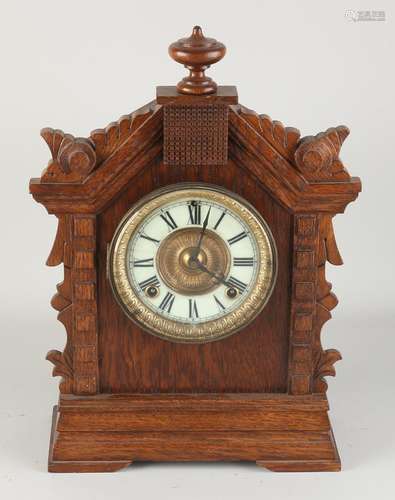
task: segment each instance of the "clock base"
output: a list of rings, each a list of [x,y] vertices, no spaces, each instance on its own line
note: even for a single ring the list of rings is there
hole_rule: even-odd
[[[114,472],[124,468],[136,461],[252,461],[269,470],[279,472],[340,471],[340,460],[327,413],[328,405],[325,395],[293,396],[282,394],[229,394],[225,395],[205,394],[185,395],[105,395],[82,397],[62,395],[58,406],[54,406],[48,466],[49,472]]]

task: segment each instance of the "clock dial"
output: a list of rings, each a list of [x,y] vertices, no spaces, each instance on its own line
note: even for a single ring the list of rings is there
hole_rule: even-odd
[[[276,272],[276,256],[274,242],[265,221],[247,203],[230,192],[207,185],[177,185],[154,193],[131,209],[120,224],[112,243],[110,272],[113,289],[118,300],[125,311],[131,318],[152,333],[172,340],[184,342],[201,342],[219,339],[237,331],[251,321],[266,303],[273,287]]]

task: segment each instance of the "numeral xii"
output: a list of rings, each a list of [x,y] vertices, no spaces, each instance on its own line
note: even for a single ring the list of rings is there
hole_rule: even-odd
[[[192,201],[188,204],[189,218],[189,222],[190,224],[201,225],[201,203],[197,201]]]

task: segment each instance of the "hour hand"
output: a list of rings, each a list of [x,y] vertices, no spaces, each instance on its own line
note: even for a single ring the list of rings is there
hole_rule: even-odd
[[[219,282],[224,284],[225,286],[229,286],[227,282],[224,278],[209,270],[205,265],[201,263],[197,260],[196,263],[197,267],[211,276]]]

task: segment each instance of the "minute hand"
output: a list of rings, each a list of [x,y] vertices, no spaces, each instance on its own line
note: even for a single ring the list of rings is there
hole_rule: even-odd
[[[211,210],[211,206],[210,206],[202,226],[202,231],[201,231],[197,246],[196,246],[194,254],[194,258],[196,259],[198,254],[199,254],[200,247],[202,242],[205,231],[207,227],[210,214]]]

